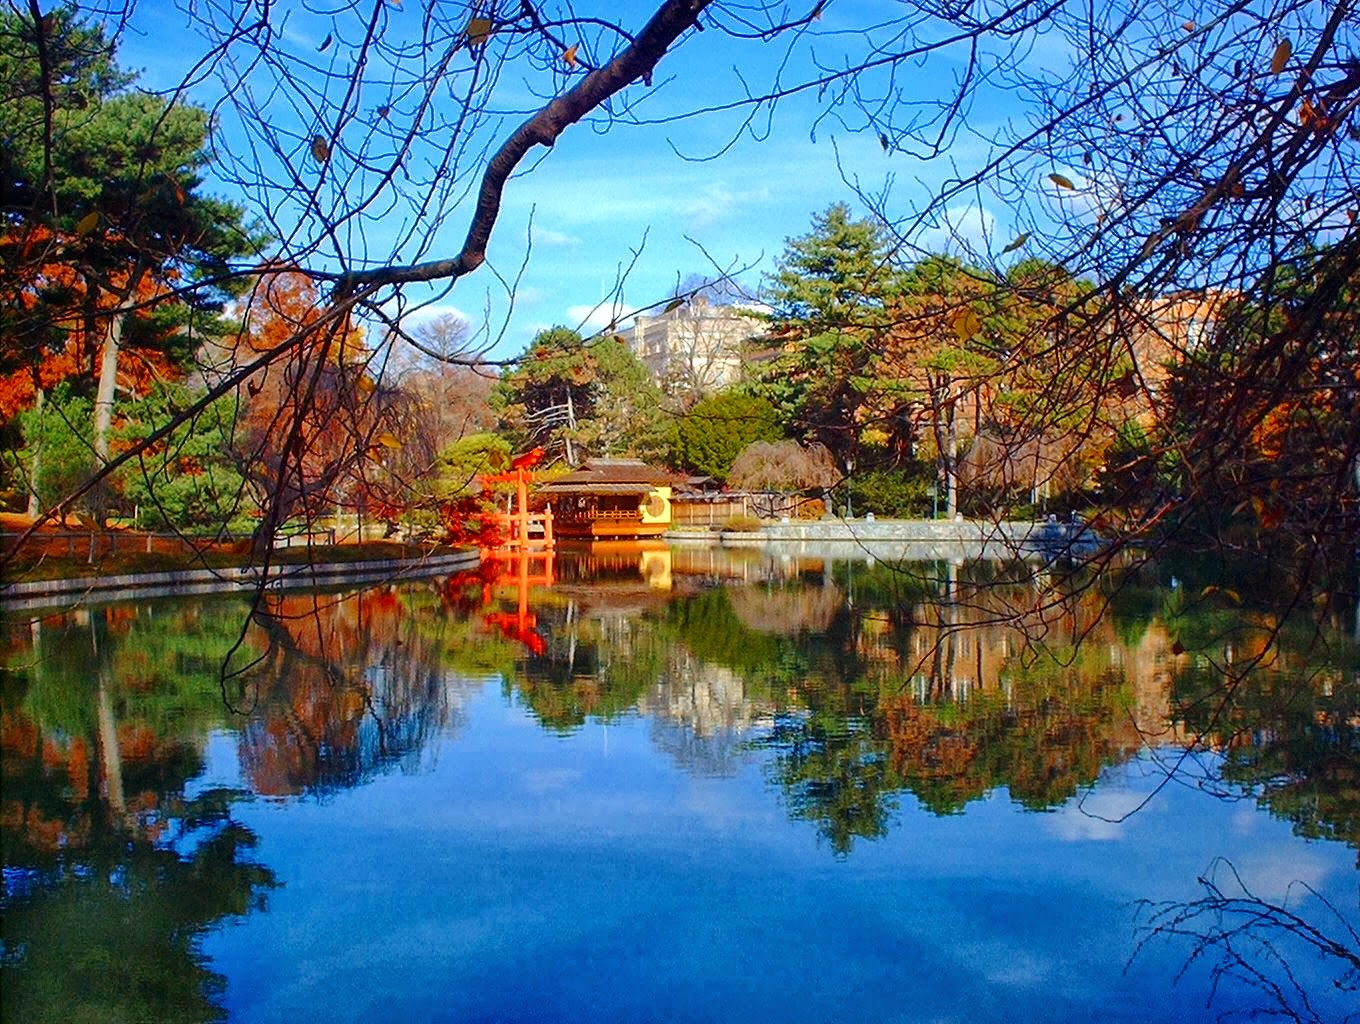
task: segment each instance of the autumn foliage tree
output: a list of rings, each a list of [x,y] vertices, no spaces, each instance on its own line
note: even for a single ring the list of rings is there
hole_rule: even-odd
[[[263,545],[291,518],[313,519],[343,513],[361,515],[373,497],[384,453],[401,446],[393,431],[399,406],[395,393],[374,378],[373,357],[361,329],[326,306],[309,277],[280,269],[263,276],[243,307],[243,328],[231,352],[232,363],[285,350],[287,357],[264,366],[242,383],[243,406],[236,450],[241,468],[255,493],[262,515],[255,537]]]
[[[273,8],[193,5],[184,14],[207,42],[186,88],[201,89],[237,144],[218,152],[217,177],[259,213],[279,240],[280,260],[311,275],[335,313],[390,324],[421,288],[450,289],[485,267],[508,189],[565,134],[588,126],[604,139],[622,126],[729,117],[732,137],[793,116],[799,130],[860,134],[881,152],[886,176],[926,183],[912,193],[855,181],[892,274],[945,245],[964,264],[1007,286],[1013,262],[1033,255],[1095,285],[1095,313],[1058,348],[1046,344],[1086,296],[1058,302],[1006,352],[1036,362],[1031,375],[996,367],[994,392],[1025,384],[1039,400],[1006,406],[998,467],[1040,448],[1055,455],[1051,476],[1082,480],[1097,458],[1087,438],[1105,416],[1075,416],[1061,391],[1082,395],[1067,367],[1100,368],[1098,388],[1125,389],[1130,378],[1106,353],[1133,342],[1148,303],[1184,291],[1242,296],[1241,311],[1291,309],[1302,331],[1313,334],[1356,265],[1356,140],[1360,93],[1355,2],[1211,3],[1193,12],[1152,5],[911,3],[870,21],[841,17],[840,6],[659,0],[642,11],[545,4],[302,9],[326,41],[318,48],[278,30]],[[110,408],[104,355],[127,350],[116,328],[144,303],[133,292],[143,279],[170,287],[169,265],[207,301],[218,279],[195,274],[218,248],[198,217],[203,145],[187,147],[197,117],[128,90],[109,54],[113,32],[131,15],[117,4],[105,12],[106,30],[83,27],[66,13],[9,8],[3,45],[18,61],[7,71],[5,203],[8,226],[51,232],[16,236],[23,267],[7,268],[10,292],[67,245],[93,304],[93,399],[102,413]],[[865,456],[862,432],[877,419],[886,451],[904,458],[915,441],[902,405],[873,401],[884,352],[868,337],[881,305],[877,262],[856,280],[863,301],[854,317],[822,316],[818,329],[789,335],[806,353],[786,363],[787,393],[771,395],[789,433],[830,446],[844,472]],[[1224,351],[1205,365],[1238,367],[1214,416],[1151,442],[1158,462],[1173,461],[1182,446],[1241,451],[1258,435],[1259,407],[1248,400],[1253,362]],[[1335,446],[1332,500],[1293,507],[1304,519],[1281,518],[1306,548],[1318,538],[1347,551],[1352,530],[1356,488],[1342,468],[1350,440]],[[1222,503],[1197,474],[1194,494],[1168,492],[1129,527],[1150,531]],[[1334,252],[1325,288],[1291,292],[1279,271],[1322,245]],[[67,333],[56,306],[46,322],[18,332],[28,350],[57,354]],[[102,142],[100,175],[56,173],[75,139]],[[151,124],[164,145],[140,178],[121,154]],[[1308,392],[1307,359],[1276,362],[1286,392]],[[1230,326],[1197,332],[1211,346],[1231,345],[1251,332]],[[764,82],[746,54],[779,52]],[[703,74],[704,90],[666,89],[672,67],[679,82]],[[830,249],[826,282],[855,243]],[[1057,370],[1074,383],[1057,390],[1034,386]],[[1149,404],[1162,397],[1135,373],[1132,385]],[[164,215],[167,231],[156,235],[140,211]]]
[[[1260,288],[1276,298],[1269,306],[1242,295],[1227,305],[1212,343],[1193,349],[1175,369],[1168,386],[1170,413],[1166,428],[1144,454],[1141,466],[1150,474],[1171,455],[1181,493],[1211,489],[1233,498],[1217,508],[1211,524],[1225,528],[1234,544],[1310,522],[1332,533],[1360,525],[1360,324],[1356,311],[1360,295],[1360,264],[1342,248],[1324,249],[1276,272],[1281,279]]]
[[[221,329],[216,317],[232,286],[231,260],[258,252],[261,235],[245,225],[243,208],[205,195],[202,174],[210,158],[208,111],[131,89],[133,77],[118,68],[104,30],[66,6],[37,19],[10,10],[0,15],[0,77],[9,95],[0,109],[0,135],[4,140],[0,185],[4,265],[0,285],[9,312],[0,327],[12,343],[0,368],[0,413],[37,403],[42,392],[64,378],[93,399],[91,442],[97,462],[108,461],[117,397],[145,395],[152,382],[181,376],[199,339]]]

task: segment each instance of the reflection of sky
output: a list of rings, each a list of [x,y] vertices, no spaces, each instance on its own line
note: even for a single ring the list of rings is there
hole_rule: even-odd
[[[239,817],[262,837],[258,852],[284,885],[269,896],[269,909],[214,935],[205,948],[228,979],[227,1007],[237,1020],[665,1020],[1208,1020],[1201,978],[1168,985],[1185,951],[1154,946],[1127,974],[1135,899],[1193,899],[1197,877],[1218,855],[1229,858],[1269,895],[1290,878],[1305,878],[1343,908],[1355,908],[1353,853],[1340,844],[1305,843],[1247,802],[1219,802],[1188,787],[1167,786],[1134,815],[1114,825],[1069,806],[1049,814],[1026,814],[999,792],[948,818],[925,814],[905,795],[889,835],[838,861],[808,823],[790,821],[753,760],[724,778],[686,772],[654,744],[650,723],[633,716],[563,736],[546,733],[491,685],[469,700],[467,725],[454,742],[444,742],[424,774],[389,774],[325,799],[239,806]],[[1143,800],[1159,777],[1145,761],[1109,772],[1084,803],[1087,811],[1113,820]],[[214,738],[208,772],[230,778],[229,748]]]

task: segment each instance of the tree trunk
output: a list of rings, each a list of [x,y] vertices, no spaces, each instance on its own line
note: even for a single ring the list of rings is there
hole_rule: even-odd
[[[93,431],[93,445],[97,456],[102,464],[108,461],[110,434],[115,397],[118,357],[125,315],[120,311],[111,315],[103,344],[94,410]]]
[[[946,439],[947,449],[944,455],[947,491],[947,515],[951,520],[957,514],[958,506],[957,465],[957,432],[955,420],[955,410],[951,401],[947,409],[948,418]]]
[[[568,465],[574,467],[576,464],[574,456],[571,433],[576,429],[576,421],[573,400],[570,388],[566,390],[567,419],[568,431],[564,436],[567,461]]]
[[[96,714],[103,794],[116,819],[121,821],[126,809],[121,758],[117,734],[117,726],[110,691],[112,682],[111,663],[111,650],[101,649],[97,611],[90,614],[90,635],[97,676],[97,709]]]
[[[143,267],[137,266],[131,272],[117,304],[109,313],[109,320],[101,353],[100,368],[94,410],[94,429],[93,446],[101,463],[107,463],[113,410],[116,394],[118,358],[125,320],[129,313],[129,302],[137,290],[145,271]],[[91,280],[88,284],[97,303],[99,292],[97,283]]]
[[[98,671],[98,730],[102,773],[104,785],[104,795],[112,811],[120,820],[126,810],[121,758],[117,735],[117,727],[109,691],[110,683],[108,666],[102,662]]]
[[[946,679],[947,691],[952,698],[958,698],[956,678],[956,656],[957,650],[956,637],[958,585],[957,579],[958,565],[951,559],[947,564],[945,609],[946,631],[942,641],[945,648],[944,672]]]
[[[42,508],[38,487],[42,466],[43,419],[45,414],[45,391],[41,388],[36,388],[35,410],[39,425],[36,434],[32,457],[29,469],[27,515],[35,518],[41,514]]]
[[[932,410],[932,428],[937,450],[936,475],[944,478],[946,517],[952,520],[957,510],[957,487],[955,467],[955,453],[957,441],[954,417],[955,412],[952,393],[952,382],[942,385],[932,381],[930,387]]]

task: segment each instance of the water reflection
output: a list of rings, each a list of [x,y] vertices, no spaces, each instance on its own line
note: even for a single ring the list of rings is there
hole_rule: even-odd
[[[511,560],[438,582],[345,595],[272,596],[257,608],[230,601],[108,606],[16,624],[7,632],[7,735],[60,735],[77,793],[96,785],[113,818],[135,820],[139,798],[171,790],[195,771],[194,738],[229,722],[235,727],[245,777],[255,794],[280,797],[348,789],[381,772],[417,770],[433,739],[460,733],[468,693],[493,677],[547,729],[569,735],[589,721],[645,715],[658,748],[697,773],[723,775],[756,757],[796,818],[812,821],[838,854],[885,832],[901,794],[934,813],[951,814],[997,790],[1035,811],[1061,805],[1142,749],[1197,745],[1223,755],[1217,784],[1252,793],[1305,834],[1360,845],[1357,816],[1357,644],[1340,631],[1324,632],[1249,606],[1230,588],[1178,579],[1078,580],[1065,600],[1027,563],[854,563],[613,544],[553,561]]]
[[[465,741],[476,700],[498,692],[546,734],[570,741],[599,723],[638,723],[655,752],[693,778],[737,787],[748,773],[764,779],[763,800],[845,863],[894,833],[908,815],[961,817],[990,797],[1030,811],[1071,810],[1122,765],[1136,765],[1232,798],[1248,797],[1307,837],[1360,846],[1360,648],[1344,630],[1294,622],[1221,577],[1140,568],[1122,579],[1072,576],[1055,601],[1052,568],[1015,563],[885,563],[613,546],[554,559],[502,561],[447,579],[347,594],[272,595],[260,605],[208,600],[94,607],[6,625],[3,644],[4,1011],[12,1019],[72,1018],[97,1005],[124,1019],[193,1020],[220,1017],[223,982],[200,953],[204,933],[259,906],[277,879],[252,853],[257,835],[242,820],[243,800],[330,801],[394,775],[430,773]],[[205,751],[212,735],[232,744],[243,788],[204,787]],[[123,989],[97,974],[112,959],[136,966]]]
[[[203,734],[225,718],[216,670],[240,625],[240,607],[200,607],[145,616],[125,608],[102,609],[30,624],[26,643],[7,644],[0,724],[4,877],[0,1005],[7,1020],[120,1020],[203,1021],[223,1018],[218,1001],[226,980],[212,971],[197,947],[207,929],[261,905],[275,875],[253,858],[254,834],[234,817],[234,806],[250,794],[221,788],[191,794],[187,785],[201,771]]]
[[[460,677],[443,672],[443,654],[456,644],[457,624],[444,618],[430,593],[382,587],[344,598],[314,594],[270,599],[257,613],[250,640],[262,649],[241,681],[256,708],[241,728],[241,761],[254,791],[265,796],[289,796],[308,792],[325,793],[358,785],[373,774],[389,770],[416,770],[432,737],[462,728]]]

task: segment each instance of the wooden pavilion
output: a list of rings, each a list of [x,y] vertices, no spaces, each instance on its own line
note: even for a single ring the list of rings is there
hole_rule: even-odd
[[[659,536],[672,525],[671,488],[674,478],[669,472],[648,465],[640,460],[598,458],[589,460],[576,470],[539,487],[539,493],[546,497],[551,507],[556,531],[562,537],[587,538],[630,538]]]

